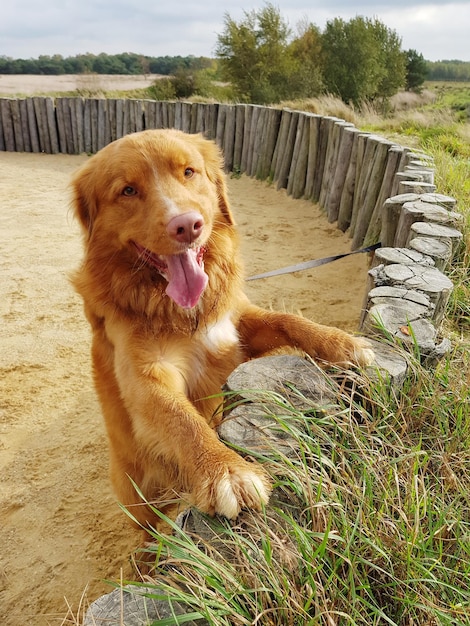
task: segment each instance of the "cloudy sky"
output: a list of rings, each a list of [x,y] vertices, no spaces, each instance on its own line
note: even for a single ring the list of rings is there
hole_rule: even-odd
[[[238,21],[245,12],[265,6],[263,0],[247,0],[236,4],[228,0],[76,0],[14,0],[2,4],[0,24],[0,56],[19,58],[36,58],[40,55],[60,54],[64,56],[71,56],[81,53],[109,53],[132,52],[153,56],[178,55],[213,56],[218,34],[222,33],[225,13]],[[307,19],[322,29],[328,20],[338,17],[348,20],[357,15],[377,18],[401,37],[403,50],[415,49],[430,61],[454,59],[470,61],[470,0],[459,2],[443,0],[359,0],[354,4],[349,0],[273,0],[272,4],[280,9],[282,15],[293,29],[300,20]]]

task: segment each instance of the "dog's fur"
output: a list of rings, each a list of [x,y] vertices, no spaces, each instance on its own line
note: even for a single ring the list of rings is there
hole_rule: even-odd
[[[83,263],[72,279],[75,287],[84,300],[85,311],[93,332],[92,356],[95,382],[109,436],[112,481],[120,502],[128,507],[141,502],[131,478],[149,501],[170,516],[175,513],[175,499],[181,496],[204,512],[235,518],[243,507],[258,508],[269,499],[269,482],[261,466],[243,459],[219,440],[213,428],[217,425],[218,392],[230,372],[241,362],[284,347],[295,347],[321,362],[368,364],[374,356],[365,340],[291,314],[266,311],[250,303],[243,291],[243,272],[239,257],[237,233],[227,197],[220,152],[211,140],[173,130],[153,130],[132,134],[114,142],[89,159],[72,180],[74,211],[83,228],[85,253]],[[158,525],[158,518],[149,507],[142,505],[130,509],[141,525]],[[174,278],[175,259],[185,267],[193,265],[186,277]],[[195,232],[186,235],[186,225]],[[185,280],[196,285],[182,286]]]

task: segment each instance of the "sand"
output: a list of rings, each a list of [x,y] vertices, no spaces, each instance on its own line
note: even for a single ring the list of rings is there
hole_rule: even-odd
[[[68,283],[67,273],[78,265],[82,250],[78,227],[70,212],[67,186],[71,173],[83,163],[87,156],[41,155],[0,153],[1,228],[0,283],[1,287],[0,309],[2,324],[0,339],[0,623],[4,626],[68,624],[96,597],[112,589],[103,581],[132,577],[129,556],[140,540],[140,534],[133,530],[116,502],[108,481],[106,440],[101,415],[91,382],[89,354],[90,335],[80,300]],[[266,184],[243,177],[229,180],[233,208],[243,235],[243,248],[248,275],[349,250],[350,239],[339,231],[309,202],[295,201]],[[261,305],[296,312],[315,320],[355,331],[364,293],[367,261],[364,255],[357,255],[314,270],[249,283],[247,289],[252,300]]]

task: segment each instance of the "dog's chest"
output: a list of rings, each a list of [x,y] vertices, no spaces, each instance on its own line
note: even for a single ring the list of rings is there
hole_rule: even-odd
[[[229,374],[241,361],[238,331],[228,315],[213,324],[199,330],[192,342],[190,365],[187,380],[191,396],[198,390],[202,387],[213,387],[217,393]]]
[[[237,345],[239,340],[238,333],[231,319],[230,313],[226,315],[201,331],[201,339],[206,349],[215,354],[223,352],[227,349]]]

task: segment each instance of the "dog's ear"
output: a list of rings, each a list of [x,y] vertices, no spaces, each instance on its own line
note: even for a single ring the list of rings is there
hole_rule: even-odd
[[[90,237],[97,211],[97,203],[93,180],[93,167],[89,160],[74,176],[71,181],[72,193],[72,202],[75,215],[79,221],[86,236]]]
[[[216,187],[218,198],[219,207],[223,216],[228,224],[234,225],[235,221],[229,205],[228,195],[222,154],[215,142],[210,140],[205,139],[202,135],[197,135],[199,149],[204,159],[207,175],[209,179]]]

